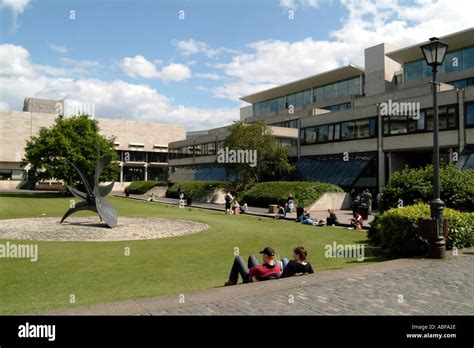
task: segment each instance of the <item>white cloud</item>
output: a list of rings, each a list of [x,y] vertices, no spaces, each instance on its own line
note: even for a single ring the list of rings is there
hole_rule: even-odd
[[[20,24],[19,22],[18,24],[18,16],[24,12],[24,11],[28,6],[30,2],[30,0],[0,0],[0,9],[3,8],[8,8],[12,13],[12,26],[13,31],[15,31],[19,28]]]
[[[6,109],[21,110],[24,97],[33,97],[57,99],[66,99],[86,103],[94,103],[97,117],[104,117],[111,118],[121,116],[133,120],[145,120],[162,123],[184,124],[188,130],[193,130],[216,127],[229,123],[239,117],[239,110],[235,108],[221,108],[217,109],[187,106],[181,107],[172,99],[160,93],[156,89],[144,84],[133,84],[122,80],[106,81],[89,78],[74,79],[60,76],[61,68],[37,65],[31,62],[29,52],[23,47],[4,43],[0,48],[0,109]],[[99,63],[92,61],[78,61],[65,59],[64,63],[87,66],[98,66]],[[171,63],[163,74],[179,75]],[[55,69],[56,77],[49,73]]]
[[[394,0],[370,1],[342,0],[341,5],[347,10],[347,15],[341,19],[341,27],[329,33],[329,40],[318,40],[308,37],[299,41],[266,40],[249,43],[248,52],[233,55],[227,62],[216,65],[231,81],[213,90],[216,97],[233,99],[247,94],[252,90],[258,91],[261,85],[276,85],[289,82],[351,63],[364,67],[364,49],[385,42],[401,47],[424,41],[433,36],[441,36],[471,27],[474,10],[474,0],[459,0],[455,4],[450,0],[417,0],[408,6],[405,2]],[[317,2],[305,1],[281,1],[282,6],[298,5],[317,6]]]
[[[145,57],[138,55],[132,58],[128,57],[124,58],[120,64],[121,68],[127,75],[132,77],[153,78],[158,78],[166,82],[169,81],[180,81],[188,79],[191,75],[191,70],[186,65],[174,63],[171,63],[160,70],[158,70],[155,64],[149,61]]]
[[[194,77],[204,79],[216,80],[220,80],[221,78],[222,77],[217,74],[213,73],[196,73],[195,72]]]
[[[49,44],[49,47],[52,51],[60,53],[67,53],[68,51],[67,47],[59,45],[53,44]]]
[[[319,7],[319,1],[317,0],[280,0],[280,6],[286,9],[295,9],[301,7],[310,7],[315,8]]]
[[[215,48],[211,48],[207,43],[194,40],[195,39],[191,39],[187,40],[178,41],[174,40],[172,43],[180,52],[182,55],[187,56],[198,54],[203,54],[210,58],[219,56],[224,53],[236,54],[240,51],[223,47]]]

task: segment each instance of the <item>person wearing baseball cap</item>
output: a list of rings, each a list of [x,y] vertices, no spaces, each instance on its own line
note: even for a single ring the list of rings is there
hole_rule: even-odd
[[[270,247],[266,247],[259,253],[262,254],[263,263],[261,266],[254,255],[249,256],[247,264],[245,262],[242,256],[236,256],[234,260],[228,281],[225,284],[225,286],[236,285],[238,281],[239,273],[243,279],[243,283],[247,283],[257,281],[261,281],[278,278],[281,274],[281,267],[275,260],[276,253],[274,249]]]

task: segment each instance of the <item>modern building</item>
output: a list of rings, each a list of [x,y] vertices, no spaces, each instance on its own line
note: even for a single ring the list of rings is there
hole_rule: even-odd
[[[331,182],[348,189],[355,187],[369,187],[375,190],[385,185],[390,174],[405,167],[418,167],[432,162],[433,122],[431,68],[426,65],[420,47],[423,43],[401,48],[384,43],[365,49],[365,67],[349,65],[245,96],[240,99],[250,104],[240,109],[240,118],[249,124],[260,120],[278,129],[297,132],[297,139],[282,131],[290,148],[289,153],[304,180]],[[474,27],[439,38],[450,46],[438,75],[438,95],[441,162],[459,161],[462,168],[474,168],[474,109]],[[214,152],[225,135],[212,130],[207,134],[183,141],[170,143],[170,165],[172,170],[186,169],[196,179],[202,179],[199,175],[199,168],[211,168],[215,158]],[[206,177],[209,181],[218,178],[221,173],[214,178],[210,172]]]
[[[120,174],[116,182],[129,182],[137,180],[166,180],[168,169],[168,142],[186,138],[185,126],[137,121],[130,121],[122,119],[109,119],[97,118],[101,133],[108,137],[114,136],[120,170]],[[22,167],[20,163],[24,155],[24,149],[27,140],[38,132],[40,128],[52,126],[59,115],[55,112],[63,107],[61,100],[45,100],[26,97],[23,111],[0,111],[0,188],[15,188],[26,176],[26,168]]]

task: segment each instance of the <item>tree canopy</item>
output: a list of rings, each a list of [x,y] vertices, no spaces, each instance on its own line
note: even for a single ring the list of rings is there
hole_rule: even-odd
[[[37,135],[31,137],[27,142],[25,149],[25,156],[22,161],[23,165],[31,164],[30,172],[35,175],[37,180],[45,180],[54,179],[63,180],[69,184],[80,181],[80,177],[70,163],[75,164],[83,173],[92,186],[97,161],[100,156],[111,155],[114,160],[116,156],[114,144],[114,138],[108,138],[100,134],[98,122],[87,115],[82,115],[69,118],[58,117],[51,128],[41,128]],[[101,181],[107,181],[115,180],[119,172],[118,164],[113,162],[102,172]]]
[[[221,154],[227,149],[230,151],[247,150],[256,154],[255,163],[228,163],[228,162],[221,164],[225,167],[229,177],[233,178],[234,189],[239,190],[258,182],[279,180],[283,175],[287,174],[293,170],[293,166],[288,161],[288,146],[278,146],[276,139],[272,134],[271,128],[260,121],[253,124],[247,124],[242,121],[236,121],[229,129],[229,134],[224,142]],[[218,153],[218,162],[219,160],[219,151]]]

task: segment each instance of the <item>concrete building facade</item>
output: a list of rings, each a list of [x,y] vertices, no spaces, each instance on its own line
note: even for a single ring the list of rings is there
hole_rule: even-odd
[[[406,167],[418,167],[432,162],[433,124],[431,69],[424,61],[420,47],[424,43],[402,48],[384,43],[365,49],[365,67],[349,65],[249,95],[240,99],[250,104],[240,109],[240,118],[248,124],[261,120],[272,126],[296,131],[299,137],[288,142],[290,156],[295,162],[304,180],[333,182],[348,189],[354,187],[369,187],[375,190],[385,185],[390,174]],[[438,93],[441,157],[443,163],[462,160],[463,168],[474,168],[474,157],[469,155],[474,151],[474,27],[439,38],[449,45],[445,60],[438,74]],[[170,164],[172,168],[201,164],[209,164],[215,161],[215,156],[195,156],[195,146],[215,138],[210,134],[184,142],[170,143],[171,154],[177,149],[187,152],[180,158],[170,158]],[[218,144],[223,135],[212,140]]]
[[[168,169],[168,142],[186,138],[185,126],[118,119],[109,119],[97,118],[101,134],[115,138],[115,145],[120,172],[117,182],[129,182],[137,180],[166,180]],[[3,188],[15,188],[24,179],[28,168],[22,167],[20,163],[24,155],[24,148],[28,139],[37,133],[43,127],[49,128],[55,123],[57,106],[62,101],[46,100],[43,103],[40,99],[26,98],[24,110],[39,110],[49,111],[45,113],[32,111],[0,111],[0,181]]]

